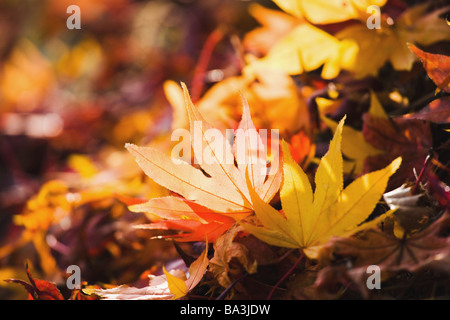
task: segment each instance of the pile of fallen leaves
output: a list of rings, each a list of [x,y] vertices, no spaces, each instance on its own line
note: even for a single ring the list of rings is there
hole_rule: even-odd
[[[13,39],[5,51],[0,74],[2,143],[4,174],[11,182],[1,191],[2,212],[15,212],[5,219],[0,254],[1,298],[23,298],[24,287],[29,299],[79,300],[112,299],[154,300],[169,299],[446,299],[450,298],[450,50],[450,26],[446,1],[431,1],[425,4],[396,0],[342,0],[336,1],[282,0],[242,3],[223,2],[223,15],[207,0],[194,4],[152,1],[137,4],[123,0],[108,8],[102,1],[80,3],[88,13],[86,36],[68,40],[54,35],[64,18],[47,27],[48,42],[39,49],[28,39]],[[44,142],[49,163],[32,178],[15,158],[33,154],[29,146],[15,152],[22,136]],[[196,14],[201,17],[210,12],[212,28],[195,27]],[[203,44],[194,55],[188,41],[180,40],[184,34]],[[158,39],[156,27],[141,27],[155,16],[164,35]],[[124,32],[114,35],[103,24],[121,23]],[[76,265],[81,281],[76,288],[68,288],[73,279],[72,267]],[[172,28],[188,23],[198,38]],[[39,132],[32,121],[41,115],[48,125]],[[56,1],[49,1],[48,14],[61,11]],[[377,28],[369,28],[368,20],[380,23]],[[201,37],[200,29],[210,32]]]

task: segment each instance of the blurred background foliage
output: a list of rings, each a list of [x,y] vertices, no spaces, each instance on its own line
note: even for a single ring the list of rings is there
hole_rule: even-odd
[[[24,278],[24,259],[29,259],[37,272],[50,280],[61,281],[65,268],[72,263],[82,266],[83,279],[109,283],[134,281],[149,265],[169,259],[176,254],[171,244],[155,240],[144,241],[130,234],[129,221],[140,217],[124,215],[127,206],[112,195],[123,192],[130,196],[152,197],[168,192],[143,178],[133,160],[122,151],[125,142],[144,143],[155,141],[165,145],[169,139],[172,120],[171,108],[163,91],[163,83],[167,80],[191,82],[205,42],[214,30],[221,28],[227,34],[216,48],[209,66],[225,71],[227,77],[238,74],[241,62],[235,37],[241,36],[257,24],[248,18],[246,1],[202,1],[62,0],[29,1],[1,0],[0,5],[0,201],[0,278]],[[66,28],[67,6],[77,4],[81,10],[81,30]],[[21,289],[1,282],[0,298],[25,297]]]

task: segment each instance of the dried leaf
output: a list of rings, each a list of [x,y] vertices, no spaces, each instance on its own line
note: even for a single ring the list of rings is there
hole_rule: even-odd
[[[109,289],[94,289],[93,292],[101,297],[101,298],[111,300],[163,300],[178,299],[183,297],[195,287],[201,280],[209,264],[209,260],[207,257],[208,247],[206,247],[202,254],[192,263],[189,269],[189,276],[186,280],[186,274],[181,270],[172,270],[168,271],[163,267],[164,274],[160,276],[149,275],[150,280],[148,286],[141,288],[132,287],[124,285],[119,286]]]
[[[339,238],[335,238],[327,245],[327,249],[323,252],[325,256],[330,257],[332,252],[334,256],[338,256],[342,258],[352,256],[353,267],[373,265],[378,265],[382,270],[389,271],[408,270],[412,272],[428,265],[433,266],[442,270],[448,273],[448,262],[450,259],[450,238],[444,234],[448,229],[450,220],[448,215],[444,215],[423,230],[407,237],[398,238],[389,233],[373,229],[365,231],[357,237],[345,239]]]
[[[242,229],[238,227],[234,227],[228,231],[228,232],[221,236],[215,244],[215,252],[213,257],[210,262],[210,270],[214,275],[220,285],[225,288],[229,286],[233,280],[238,278],[242,275],[242,271],[244,270],[250,274],[255,273],[257,266],[256,261],[250,259],[248,249],[243,244],[232,241]],[[232,259],[236,259],[239,263],[242,269],[233,265],[230,263]]]

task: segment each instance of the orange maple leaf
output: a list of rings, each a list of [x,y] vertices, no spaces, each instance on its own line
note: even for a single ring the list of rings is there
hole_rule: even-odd
[[[245,172],[248,171],[252,187],[264,201],[269,202],[280,188],[282,173],[278,156],[278,142],[270,168],[267,167],[266,145],[256,130],[251,118],[248,104],[243,98],[243,117],[236,132],[236,138],[233,147],[220,131],[210,126],[204,119],[191,100],[186,86],[182,84],[186,106],[190,123],[190,138],[195,160],[201,160],[198,168],[183,160],[172,158],[152,148],[127,144],[126,149],[135,156],[138,164],[149,177],[159,184],[182,196],[184,198],[174,197],[154,198],[145,203],[131,206],[130,210],[137,212],[148,212],[164,220],[138,228],[176,229],[191,232],[190,235],[176,236],[185,241],[204,241],[206,234],[211,242],[221,234],[227,230],[235,221],[244,218],[253,213],[253,206],[245,179]],[[213,141],[208,135],[208,131],[214,133]],[[185,158],[188,162],[191,157]]]

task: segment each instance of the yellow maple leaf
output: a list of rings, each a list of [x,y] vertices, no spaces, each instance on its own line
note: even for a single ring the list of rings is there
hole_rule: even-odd
[[[326,154],[322,157],[315,176],[315,188],[314,192],[307,176],[300,166],[294,162],[285,143],[283,143],[284,163],[283,168],[284,178],[280,193],[284,216],[268,204],[263,202],[249,185],[250,194],[254,207],[256,216],[263,226],[259,226],[245,222],[240,222],[245,229],[261,240],[273,245],[291,248],[301,248],[309,258],[316,258],[319,250],[332,236],[348,236],[362,229],[372,227],[392,212],[390,211],[371,221],[363,223],[369,216],[382,196],[390,176],[397,170],[401,162],[401,158],[397,158],[389,165],[383,169],[369,173],[358,178],[344,189],[343,184],[343,161],[341,151],[341,143],[344,118],[339,124]]]
[[[311,22],[315,24],[322,24],[335,23],[345,21],[352,19],[363,19],[367,16],[366,12],[368,7],[374,5],[381,7],[386,4],[387,0],[273,0],[279,7],[295,16],[300,17],[304,16],[306,18]]]
[[[204,241],[206,242],[206,248],[198,258],[190,265],[189,270],[189,278],[186,280],[177,277],[168,273],[163,267],[163,270],[167,277],[168,287],[171,293],[174,295],[173,300],[178,299],[184,296],[194,288],[201,280],[207,268],[209,263],[209,259],[207,258],[208,246],[208,241]]]
[[[358,175],[362,173],[365,159],[371,156],[375,156],[383,153],[384,151],[377,149],[367,142],[362,132],[355,129],[349,126],[344,126],[342,132],[342,152],[347,158],[344,162],[344,172],[349,173],[353,172],[353,174]],[[388,118],[385,112],[375,94],[371,91],[371,98],[370,107],[368,113],[374,116],[386,119]],[[328,118],[323,114],[321,114],[321,120],[330,128],[334,131],[338,128],[338,123]],[[323,104],[324,97],[322,100],[316,100],[319,104]],[[330,103],[330,100],[327,100],[326,104]]]
[[[280,70],[292,75],[300,74],[301,73],[311,71],[323,66],[321,76],[326,79],[331,79],[337,77],[342,68],[348,70],[353,68],[354,60],[358,51],[358,47],[354,41],[350,39],[340,40],[326,32],[306,22],[304,22],[296,27],[275,44],[264,58],[251,62],[245,69],[246,72],[252,72],[252,70]]]
[[[246,34],[243,40],[243,45],[246,50],[247,51],[265,55],[278,40],[278,39],[286,34],[290,31],[297,25],[303,22],[303,20],[282,11],[274,9],[270,9],[255,3],[249,4],[249,12],[252,17],[262,25]]]
[[[368,29],[366,23],[355,24],[344,29],[336,34],[336,38],[343,40],[354,40],[358,44],[359,50],[352,70],[358,78],[377,75],[379,69],[385,65],[385,63],[390,62],[395,70],[411,70],[416,58],[412,52],[408,48],[407,43],[415,43],[427,46],[440,41],[450,40],[450,34],[445,19],[438,18],[448,8],[443,8],[427,13],[428,4],[423,4],[411,8],[402,13],[400,17],[395,20],[389,17],[381,19],[381,25],[379,29]]]

